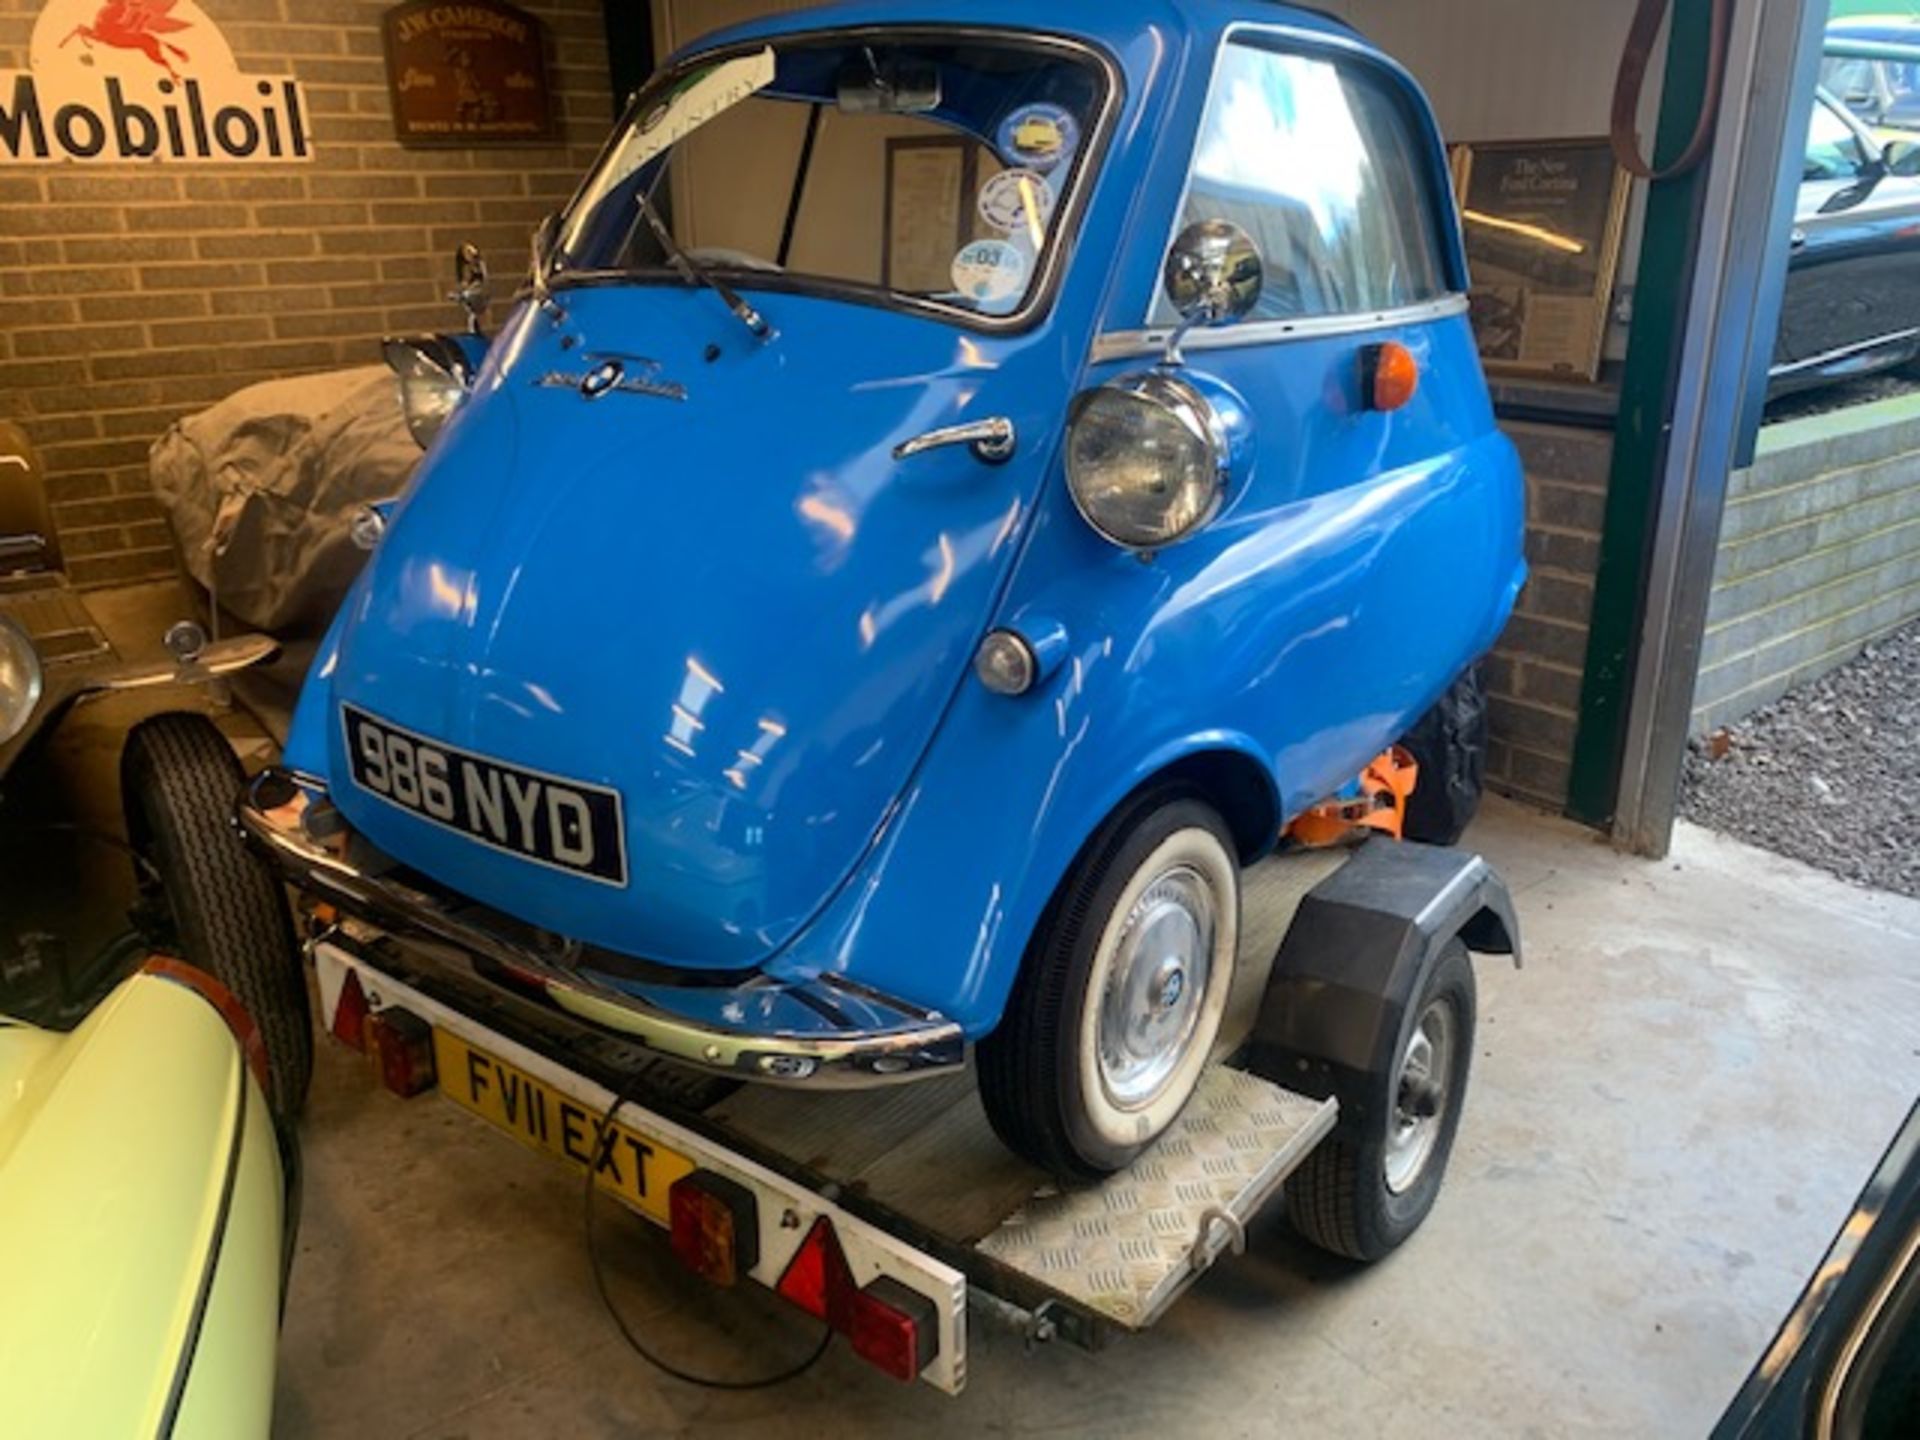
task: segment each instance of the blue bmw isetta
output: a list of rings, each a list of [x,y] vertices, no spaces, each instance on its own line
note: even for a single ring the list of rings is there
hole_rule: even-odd
[[[874,1086],[976,1067],[1000,1138],[1056,1174],[1094,1176],[1125,1166],[1178,1116],[1207,1062],[1234,974],[1241,869],[1402,735],[1430,731],[1429,830],[1455,831],[1477,778],[1463,692],[1524,580],[1520,467],[1495,425],[1467,316],[1465,266],[1436,122],[1410,75],[1335,20],[1253,0],[1061,0],[1042,22],[1014,0],[884,0],[778,16],[704,40],[641,89],[567,210],[539,231],[530,281],[500,332],[397,347],[410,420],[431,448],[406,494],[364,518],[371,558],[317,655],[283,760],[244,800],[242,822],[292,876],[388,927],[432,936],[570,1012],[693,1065],[768,1084]]]

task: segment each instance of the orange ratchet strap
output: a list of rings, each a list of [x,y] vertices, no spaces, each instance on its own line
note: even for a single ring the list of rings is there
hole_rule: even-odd
[[[1399,839],[1403,833],[1406,805],[1418,778],[1418,767],[1412,755],[1397,744],[1371,761],[1359,778],[1363,794],[1353,799],[1329,801],[1301,813],[1287,829],[1288,836],[1311,849],[1336,845],[1369,829]]]

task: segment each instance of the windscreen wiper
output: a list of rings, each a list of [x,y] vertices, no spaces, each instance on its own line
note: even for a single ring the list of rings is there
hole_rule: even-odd
[[[703,285],[716,293],[728,308],[757,339],[764,342],[772,338],[773,331],[764,317],[732,288],[692,260],[673,237],[669,228],[660,216],[644,186],[634,192],[637,204],[645,220],[660,244],[667,259],[689,283]]]

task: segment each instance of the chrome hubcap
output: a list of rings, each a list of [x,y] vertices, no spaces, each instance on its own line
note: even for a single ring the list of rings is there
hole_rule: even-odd
[[[1145,889],[1128,914],[1117,939],[1100,1006],[1099,1063],[1102,1083],[1111,1102],[1121,1109],[1139,1109],[1156,1099],[1186,1054],[1194,1036],[1212,969],[1216,929],[1215,903],[1211,888],[1199,871],[1184,865],[1168,870]]]
[[[1418,1182],[1432,1154],[1446,1118],[1455,1034],[1453,1009],[1445,1000],[1434,1000],[1423,1011],[1400,1058],[1393,1081],[1394,1106],[1384,1153],[1385,1180],[1390,1193],[1401,1194]]]

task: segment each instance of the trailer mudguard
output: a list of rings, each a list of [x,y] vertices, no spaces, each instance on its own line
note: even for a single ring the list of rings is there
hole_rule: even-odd
[[[1481,856],[1451,848],[1374,839],[1310,892],[1300,906],[1279,948],[1247,1056],[1252,1072],[1318,1099],[1332,1096],[1340,1102],[1339,1132],[1357,1134],[1379,1090],[1376,1078],[1393,1062],[1412,999],[1448,941],[1457,936],[1476,952],[1512,955],[1517,966],[1521,959],[1519,929],[1506,884]]]

